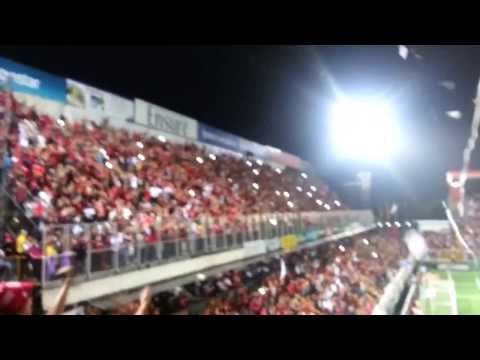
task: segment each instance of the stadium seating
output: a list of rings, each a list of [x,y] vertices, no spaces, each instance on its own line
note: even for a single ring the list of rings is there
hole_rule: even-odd
[[[107,250],[115,246],[129,247],[139,241],[150,243],[201,235],[203,222],[208,218],[211,226],[208,230],[218,235],[246,228],[245,215],[276,213],[296,213],[302,211],[318,211],[341,210],[343,206],[323,182],[290,168],[278,169],[250,155],[238,156],[211,153],[207,147],[196,144],[176,144],[144,134],[99,125],[87,120],[69,121],[40,114],[12,98],[13,119],[8,134],[8,160],[10,167],[8,181],[9,193],[27,221],[33,224],[25,240],[25,251],[16,247],[16,255],[28,255],[42,241],[44,255],[57,257],[72,251],[76,258],[83,256],[86,245],[82,236],[86,230],[74,224],[92,224],[108,222],[115,230],[91,232],[93,249],[100,251]],[[44,239],[40,233],[48,225],[49,229],[60,224],[69,225],[68,243],[59,235],[63,230],[48,232]],[[25,227],[20,226],[10,235],[23,240],[19,230]],[[114,238],[115,232],[121,232],[123,236]],[[57,269],[63,261],[56,259]]]
[[[327,243],[311,249],[284,256],[287,271],[284,279],[280,278],[281,271],[280,258],[258,263],[238,271],[232,271],[205,279],[172,292],[156,295],[149,311],[154,314],[163,314],[167,313],[186,314],[191,313],[194,303],[202,302],[207,304],[201,312],[208,315],[239,315],[243,314],[268,315],[286,315],[371,314],[385,287],[393,278],[400,267],[400,262],[409,255],[406,246],[400,239],[400,234],[384,231],[362,236],[335,243]],[[133,302],[119,307],[111,311],[112,314],[132,314],[138,306],[138,302]]]

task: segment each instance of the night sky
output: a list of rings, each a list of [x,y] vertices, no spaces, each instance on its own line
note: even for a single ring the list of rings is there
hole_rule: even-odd
[[[423,57],[421,61],[412,56],[406,61],[399,57],[397,45],[303,46],[237,46],[79,47],[0,47],[0,55],[55,74],[77,80],[128,98],[140,98],[257,142],[274,146],[297,155],[310,162],[334,187],[351,180],[358,170],[373,170],[376,175],[374,191],[383,199],[406,200],[413,204],[423,204],[444,199],[446,195],[445,171],[459,168],[473,113],[473,100],[480,71],[480,46],[454,45],[450,46],[422,45],[411,46],[413,50]],[[377,94],[393,99],[405,138],[405,149],[389,168],[373,168],[369,165],[342,161],[331,151],[327,131],[327,113],[329,105],[336,98],[329,77],[342,92],[351,95]],[[454,93],[439,86],[438,81],[452,80],[458,85]],[[459,110],[463,112],[463,120],[453,120],[445,116],[446,110]],[[480,168],[480,157],[475,153],[473,157],[473,168]]]

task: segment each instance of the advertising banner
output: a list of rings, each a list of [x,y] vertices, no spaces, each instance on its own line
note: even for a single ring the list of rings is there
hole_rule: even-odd
[[[139,125],[158,131],[162,133],[169,134],[179,137],[193,140],[197,140],[198,130],[198,122],[193,119],[175,112],[166,109],[156,105],[151,104],[139,99],[135,99],[135,113],[134,122]]]
[[[242,138],[239,141],[239,147],[241,152],[244,153],[249,152],[257,156],[262,158],[266,158],[267,154],[265,146],[259,144]]]
[[[23,65],[7,59],[0,57],[0,82],[4,82],[10,79],[10,89],[14,92],[31,95],[44,99],[61,103],[65,103],[66,99],[66,84],[65,79],[33,68],[26,65]]]
[[[278,162],[284,165],[298,170],[302,170],[304,167],[304,162],[298,157],[288,153],[284,152],[270,152],[269,157],[272,161]]]
[[[199,123],[199,132],[198,139],[199,141],[235,151],[240,151],[239,144],[240,138],[236,136],[215,128]]]
[[[295,250],[298,247],[299,241],[298,237],[295,235],[288,235],[281,238],[281,245],[283,250],[286,251],[286,252]]]
[[[120,126],[124,125],[127,121],[133,121],[134,113],[134,106],[133,101],[124,98],[73,80],[67,78],[66,82],[67,86],[67,103],[74,118],[85,116],[94,120],[100,121],[104,118],[108,118],[114,126],[116,125]]]

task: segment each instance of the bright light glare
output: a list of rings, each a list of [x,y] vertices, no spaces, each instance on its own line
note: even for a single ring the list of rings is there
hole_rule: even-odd
[[[378,222],[377,225],[379,228],[383,228],[383,224],[380,222]]]
[[[390,222],[386,222],[385,224],[387,228],[390,228],[391,226]]]
[[[256,162],[259,166],[262,166],[263,165],[263,161],[259,159],[257,159]]]
[[[376,252],[372,252],[371,254],[373,258],[377,259],[378,258],[378,254]]]
[[[253,169],[252,171],[257,177],[259,175],[259,171],[257,169]]]
[[[196,157],[196,161],[200,164],[203,164],[204,162],[203,158],[199,157]]]
[[[281,195],[280,191],[276,190],[275,193],[277,196],[281,196]]]
[[[343,100],[333,106],[331,112],[332,135],[335,144],[336,152],[341,156],[347,158],[378,162],[382,162],[388,159],[396,153],[398,149],[398,134],[397,123],[393,111],[388,104],[381,100]]]
[[[401,226],[400,222],[396,221],[394,223],[396,227],[400,228]]]
[[[306,173],[301,173],[301,176],[305,179],[309,178],[308,177]]]
[[[324,204],[324,207],[328,212],[331,208],[329,204]]]
[[[113,167],[112,163],[111,163],[107,161],[105,164],[106,167],[110,169],[114,168]]]
[[[277,226],[278,223],[276,218],[270,218],[269,221],[272,226]]]
[[[257,191],[259,189],[259,185],[257,183],[253,183],[252,185]]]
[[[412,226],[410,222],[408,221],[405,222],[405,223],[407,227],[411,227]]]
[[[337,207],[340,207],[341,205],[341,203],[337,200],[335,200],[334,203]]]
[[[302,192],[302,188],[299,186],[296,187],[297,191]]]
[[[138,154],[137,156],[139,160],[144,161],[145,160],[145,156],[142,154]]]
[[[293,208],[294,206],[294,204],[290,201],[287,202],[288,207]]]
[[[289,198],[290,196],[291,195],[287,192],[283,192],[283,194],[285,198]]]
[[[216,160],[216,156],[214,154],[210,154],[209,157],[211,160],[215,161]]]
[[[276,168],[275,171],[279,174],[283,173],[282,172],[282,170],[278,168]]]
[[[246,162],[247,166],[251,167],[253,165],[251,161],[247,160]]]
[[[345,252],[345,248],[342,244],[341,246],[340,244],[339,249],[341,252]]]
[[[319,199],[317,199],[316,202],[319,206],[322,206],[323,204],[323,202]]]
[[[188,192],[188,193],[191,197],[195,197],[195,195],[196,195],[194,190],[190,189]]]
[[[369,241],[365,238],[362,240],[365,245],[369,245]]]
[[[158,138],[160,142],[165,143],[166,142],[166,138],[163,136],[159,135]]]
[[[309,198],[313,198],[311,197],[313,196],[311,192],[307,192],[306,194]]]
[[[145,148],[144,147],[143,143],[142,143],[139,141],[137,141],[136,144],[137,147],[141,149]]]
[[[316,192],[317,190],[318,189],[314,186],[310,186],[311,191]]]

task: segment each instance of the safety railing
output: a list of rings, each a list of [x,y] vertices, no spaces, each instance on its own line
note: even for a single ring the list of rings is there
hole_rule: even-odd
[[[204,218],[201,222],[204,227],[203,233],[191,233],[183,237],[171,235],[167,238],[151,241],[142,236],[142,231],[136,232],[120,231],[114,222],[100,223],[88,223],[48,226],[43,231],[43,246],[44,260],[42,264],[42,284],[47,287],[60,285],[61,269],[70,266],[74,268],[77,281],[86,281],[181,260],[243,247],[246,242],[279,238],[291,234],[303,235],[314,229],[318,230],[323,226],[333,225],[338,226],[339,219],[333,215],[329,217],[330,221],[305,223],[305,219],[299,212],[289,214],[267,214],[246,216],[240,219],[234,227],[214,227],[224,220],[223,218]]]

